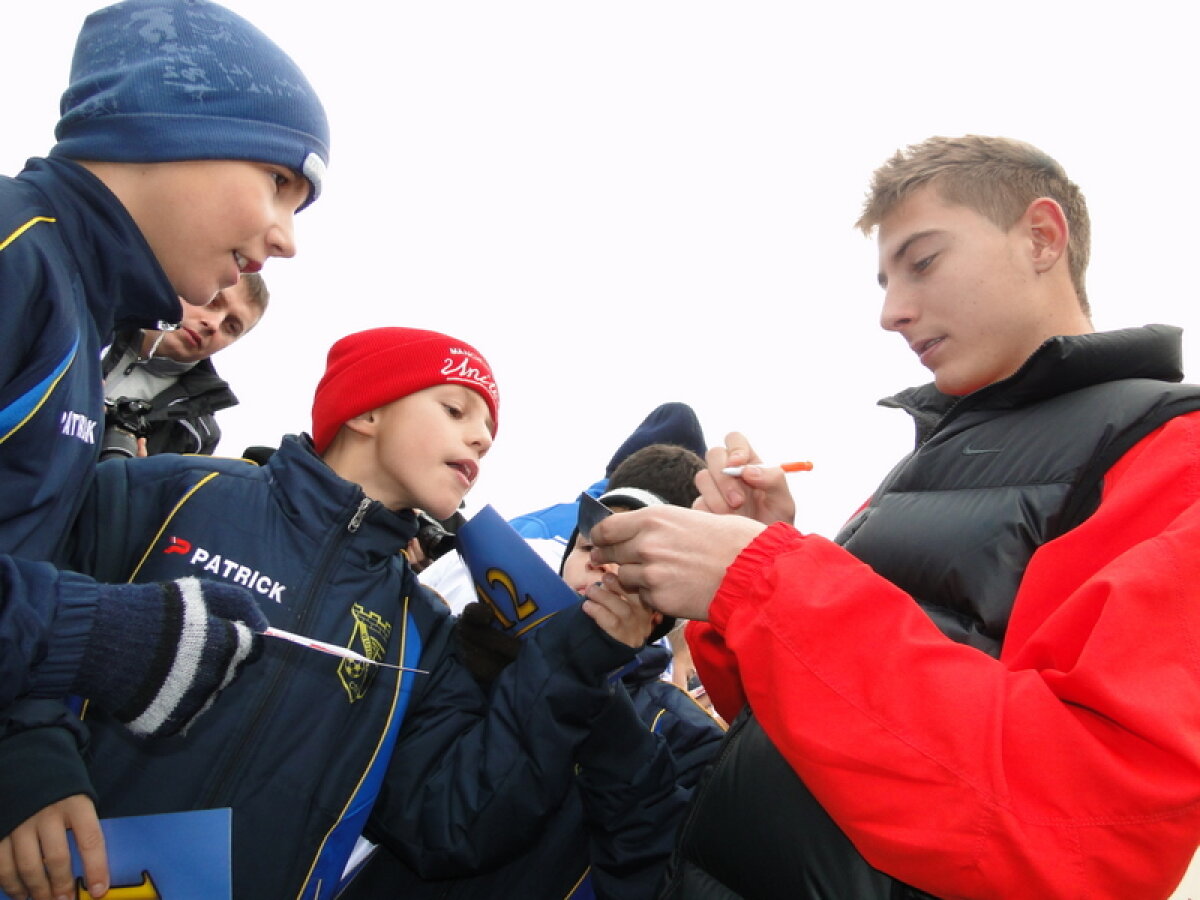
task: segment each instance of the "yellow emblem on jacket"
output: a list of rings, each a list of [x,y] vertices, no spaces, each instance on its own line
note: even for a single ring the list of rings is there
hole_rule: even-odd
[[[347,647],[370,659],[378,661],[383,661],[392,628],[391,624],[383,620],[378,613],[366,610],[356,603],[351,609],[354,625]],[[350,659],[342,659],[337,670],[338,676],[352,704],[364,697],[378,667]]]

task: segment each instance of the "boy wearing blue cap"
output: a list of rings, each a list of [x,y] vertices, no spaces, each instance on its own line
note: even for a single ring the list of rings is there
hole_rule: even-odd
[[[181,320],[180,300],[201,306],[273,256],[294,256],[293,214],[318,196],[328,158],[328,125],[321,104],[297,65],[251,23],[207,0],[129,0],[89,15],[80,33],[50,155],[32,159],[17,177],[0,179],[0,462],[5,488],[0,504],[0,675],[26,697],[49,698],[76,690],[86,642],[68,638],[94,632],[103,611],[143,596],[148,586],[102,586],[45,564],[53,557],[92,478],[103,423],[101,350],[117,327],[167,327]],[[188,599],[172,588],[177,607],[195,610],[227,639],[214,652],[233,666],[214,665],[210,680],[192,686],[201,702],[173,719],[176,728],[249,657],[255,637],[231,657],[227,619],[261,620],[251,594],[233,585],[221,586],[227,601],[215,605],[211,582],[201,581]],[[27,750],[49,782],[63,772],[74,746],[47,746],[60,736],[61,703],[27,698],[19,708]],[[101,841],[90,805],[49,784],[34,810],[58,801],[56,824],[72,826],[85,849]],[[107,659],[108,668],[134,667],[156,647],[140,632],[127,632],[124,651]],[[15,774],[10,770],[0,774],[0,796]],[[6,803],[7,818],[21,814]]]

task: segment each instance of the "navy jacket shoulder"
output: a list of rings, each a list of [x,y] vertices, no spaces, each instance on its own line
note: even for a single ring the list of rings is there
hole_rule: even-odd
[[[97,457],[102,415],[100,351],[117,321],[178,320],[179,301],[137,227],[113,194],[85,170],[68,161],[34,160],[18,178],[0,178],[0,332],[6,345],[0,357],[0,467],[6,482],[0,504],[0,551],[37,559],[50,559],[74,514]]]

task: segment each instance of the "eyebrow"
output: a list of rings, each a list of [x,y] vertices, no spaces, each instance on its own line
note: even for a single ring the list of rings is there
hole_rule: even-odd
[[[912,234],[895,250],[891,256],[891,262],[899,262],[904,256],[912,244],[926,237],[940,233],[942,229],[928,229],[923,231]],[[886,289],[887,285],[887,276],[882,270],[877,273],[877,279],[880,287]]]

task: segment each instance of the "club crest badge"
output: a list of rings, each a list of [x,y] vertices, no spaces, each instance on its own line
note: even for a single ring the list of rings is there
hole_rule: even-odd
[[[365,610],[361,605],[355,604],[351,611],[355,623],[347,647],[372,660],[380,661],[384,659],[386,648],[393,626],[381,618],[378,613]],[[337,669],[338,677],[347,693],[350,703],[356,702],[365,696],[378,667],[354,660],[342,659]]]

